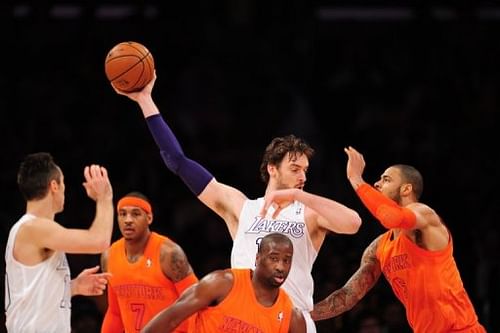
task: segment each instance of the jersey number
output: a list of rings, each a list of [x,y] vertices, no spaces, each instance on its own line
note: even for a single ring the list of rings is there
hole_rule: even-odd
[[[64,277],[64,289],[63,296],[60,302],[60,308],[66,308],[71,309],[70,293],[71,293],[70,289],[71,285],[71,278],[69,274],[66,274]]]
[[[259,251],[260,245],[263,238],[264,237],[258,237],[256,240],[257,249],[257,253]]]
[[[136,313],[135,328],[138,332],[139,331],[142,329],[142,324],[144,316],[145,308],[145,304],[141,303],[133,303],[131,304],[130,305],[131,311]]]
[[[60,306],[59,307],[63,309],[71,309],[71,278],[69,270],[69,268],[66,256],[61,256],[56,268],[57,271],[61,271],[64,272],[64,286],[63,295],[60,302]]]

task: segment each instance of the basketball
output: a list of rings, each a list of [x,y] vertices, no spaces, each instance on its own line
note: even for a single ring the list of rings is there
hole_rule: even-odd
[[[154,60],[152,54],[145,46],[140,43],[132,41],[117,43],[108,53],[105,59],[105,73],[107,78],[116,89],[125,92],[132,92],[140,90],[152,80],[154,73]]]

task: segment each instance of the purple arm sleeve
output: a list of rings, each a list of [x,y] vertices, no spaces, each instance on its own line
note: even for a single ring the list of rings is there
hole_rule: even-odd
[[[147,125],[156,143],[160,150],[160,153],[166,165],[174,174],[178,175],[193,193],[197,196],[203,191],[208,184],[214,177],[202,166],[198,163],[186,157],[177,139],[169,127],[160,114],[158,114],[146,118]]]

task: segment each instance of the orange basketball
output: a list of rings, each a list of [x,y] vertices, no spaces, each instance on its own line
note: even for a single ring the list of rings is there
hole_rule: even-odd
[[[154,73],[154,61],[151,52],[143,45],[137,42],[131,41],[126,42],[122,42],[114,46],[108,53],[105,60],[105,71],[107,78],[116,89],[125,92],[139,91],[152,80]]]

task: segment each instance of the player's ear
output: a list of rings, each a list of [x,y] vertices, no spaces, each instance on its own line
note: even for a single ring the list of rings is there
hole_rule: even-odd
[[[400,194],[406,196],[410,195],[413,191],[413,187],[412,184],[408,183],[407,183],[400,185]]]
[[[60,186],[59,182],[56,180],[54,179],[50,181],[49,185],[49,189],[51,192],[55,192],[59,190]]]
[[[275,173],[277,169],[276,165],[271,164],[267,164],[267,171],[270,177]]]

